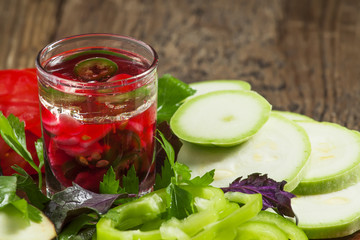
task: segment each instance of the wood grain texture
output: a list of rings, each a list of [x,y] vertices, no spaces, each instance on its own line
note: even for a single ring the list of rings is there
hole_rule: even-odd
[[[291,0],[285,1],[277,0],[209,1],[175,0],[171,1],[161,0],[148,1],[142,0],[93,0],[89,1],[75,0],[32,0],[1,0],[0,21],[5,24],[0,24],[0,52],[0,69],[33,67],[35,57],[40,49],[47,43],[70,35],[93,32],[111,32],[130,36],[143,40],[151,45],[158,51],[160,58],[159,74],[170,73],[187,82],[200,81],[210,79],[242,79],[250,82],[255,90],[259,91],[272,103],[274,108],[302,113],[320,120],[336,122],[358,130],[359,126],[360,112],[357,106],[360,102],[360,70],[358,66],[360,49],[358,46],[360,42],[360,2],[356,0]]]
[[[212,79],[240,79],[250,82],[254,89],[266,97],[275,109],[287,110],[305,114],[318,120],[335,122],[360,131],[360,1],[356,0],[168,0],[85,0],[0,0],[0,69],[34,67],[35,58],[39,50],[50,42],[70,35],[93,32],[108,32],[131,36],[149,43],[156,49],[160,57],[159,74],[170,73],[188,83]],[[360,239],[356,236],[345,239]]]

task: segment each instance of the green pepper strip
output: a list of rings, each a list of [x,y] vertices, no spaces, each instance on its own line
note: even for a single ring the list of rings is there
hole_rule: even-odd
[[[222,239],[231,239],[230,236],[235,236],[237,227],[241,224],[247,221],[258,214],[262,208],[262,196],[259,194],[246,194],[238,192],[229,192],[224,195],[230,201],[227,208],[224,212],[222,218],[216,222],[215,222],[204,227],[204,230],[192,238],[194,240]],[[241,207],[239,207],[238,203],[245,204]]]
[[[188,239],[197,240],[220,239],[234,239],[237,233],[237,227],[252,218],[259,213],[262,207],[262,199],[260,194],[246,194],[234,192],[224,194],[220,189],[208,187],[181,186],[186,190],[190,192],[194,197],[195,205],[197,212],[181,220],[174,218],[166,221],[160,218],[167,208],[166,193],[164,189],[159,190],[145,196],[137,200],[117,207],[109,211],[97,224],[97,238],[102,240],[131,239]],[[239,207],[239,203],[244,206]]]
[[[181,187],[190,192],[194,197],[195,205],[198,212],[187,217],[187,218],[180,220],[173,218],[167,221],[160,219],[160,215],[166,211],[166,193],[164,189],[159,190],[149,194],[135,201],[114,208],[107,213],[97,224],[97,237],[102,240],[113,239],[148,239],[177,238],[181,236],[181,239],[190,239],[190,237],[203,229],[207,225],[218,220],[221,212],[225,210],[228,206],[228,202],[225,198],[223,193],[220,189],[209,187],[204,188],[200,187],[183,186]],[[149,222],[153,222],[154,228],[151,227]],[[141,231],[145,229],[147,231]]]
[[[288,238],[284,232],[275,225],[262,222],[253,221],[249,221],[245,223],[238,227],[238,233],[236,239],[239,240],[261,240],[265,239],[270,240],[288,240]]]
[[[160,230],[152,230],[144,232],[138,230],[127,230],[132,229],[146,222],[154,220],[163,212],[166,210],[165,193],[164,189],[161,190],[154,192],[127,204],[124,204],[110,210],[104,217],[100,219],[96,226],[97,230],[97,239],[107,240],[126,239],[161,239]]]
[[[261,211],[258,215],[251,219],[250,221],[255,221],[275,225],[279,228],[286,234],[287,238],[287,239],[294,240],[308,240],[308,238],[302,229],[299,228],[296,224],[285,218],[275,213],[265,211]]]

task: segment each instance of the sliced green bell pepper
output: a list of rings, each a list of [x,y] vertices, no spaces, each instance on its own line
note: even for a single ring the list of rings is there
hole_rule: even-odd
[[[248,221],[237,228],[238,232],[236,239],[237,240],[265,240],[263,239],[270,240],[288,240],[288,239],[285,233],[275,225],[261,222],[253,221]]]
[[[236,235],[236,227],[256,215],[260,210],[262,206],[261,195],[248,195],[240,193],[227,194],[235,203],[228,200],[220,189],[211,187],[180,186],[185,190],[191,193],[194,198],[194,202],[197,212],[183,219],[175,219],[177,218],[166,219],[162,218],[168,206],[167,196],[164,189],[156,191],[134,201],[117,207],[110,210],[105,216],[101,218],[97,225],[97,238],[102,240],[133,239],[209,239],[223,236],[225,234],[232,237]],[[240,208],[238,201],[245,205]]]
[[[211,187],[180,186],[185,190],[191,193],[194,198],[194,204],[196,208],[196,212],[183,219],[178,219],[174,217],[168,219],[163,216],[169,208],[165,188],[146,195],[132,202],[117,207],[112,209],[104,216],[100,220],[97,225],[97,239],[106,240],[129,239],[137,239],[141,240],[154,239],[208,240],[233,239],[292,239],[307,240],[306,236],[295,224],[276,214],[261,211],[262,205],[262,196],[259,194],[246,194],[238,192],[229,192],[225,194],[219,189]]]
[[[287,238],[287,239],[294,240],[308,240],[308,238],[302,229],[299,228],[296,224],[285,218],[275,213],[270,212],[266,211],[261,211],[260,213],[250,220],[251,221],[263,222],[264,223],[275,225],[279,228],[286,234]]]

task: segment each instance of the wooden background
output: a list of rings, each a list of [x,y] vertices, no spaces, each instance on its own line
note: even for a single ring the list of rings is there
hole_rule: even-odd
[[[241,79],[250,82],[254,89],[266,97],[275,109],[286,110],[305,114],[318,120],[335,122],[360,131],[360,0],[169,0],[0,0],[0,69],[34,67],[35,58],[39,50],[47,44],[63,37],[80,33],[105,32],[126,35],[145,41],[156,49],[160,57],[159,74],[170,73],[186,82],[191,82],[212,79]],[[360,239],[355,236],[346,239]]]

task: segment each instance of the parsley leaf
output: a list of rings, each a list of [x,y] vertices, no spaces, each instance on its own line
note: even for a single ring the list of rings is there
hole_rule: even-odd
[[[116,179],[116,176],[114,171],[112,167],[110,167],[107,172],[103,177],[103,181],[101,182],[100,183],[99,188],[99,192],[103,194],[115,194],[119,193],[119,180]]]
[[[16,152],[21,156],[36,170],[38,170],[38,168],[34,162],[30,153],[27,149],[25,138],[25,136],[24,123],[19,121],[20,120],[13,115],[11,113],[8,118],[5,117],[1,111],[0,113],[0,133],[4,141]]]
[[[132,165],[130,169],[128,171],[126,176],[123,176],[122,183],[123,181],[123,187],[126,193],[133,194],[138,194],[139,192],[139,180],[137,176],[136,175],[136,171],[134,165]]]
[[[154,190],[157,190],[162,188],[166,188],[171,182],[171,178],[174,177],[174,172],[173,172],[170,164],[169,161],[164,161],[164,165],[161,168],[161,172],[162,174],[157,173],[156,176],[155,181]]]
[[[167,159],[169,162],[171,167],[173,167],[175,162],[175,152],[172,146],[167,140],[163,133],[159,131],[158,132],[161,139],[157,139],[160,144],[164,150],[166,154]]]
[[[15,200],[16,196],[16,177],[14,176],[0,176],[0,207],[2,207],[11,202]]]
[[[32,206],[28,204],[26,200],[19,198],[16,194],[17,178],[14,176],[0,176],[0,210],[15,215],[19,216],[19,221],[22,220],[29,224],[31,219],[34,222],[40,222],[42,218],[39,210]]]
[[[193,185],[200,186],[207,186],[211,184],[213,182],[214,178],[215,171],[214,169],[206,173],[202,176],[198,176],[190,180],[189,183]]]
[[[20,199],[10,203],[12,206],[16,208],[16,210],[20,212],[23,217],[23,219],[27,220],[29,224],[29,220],[39,223],[42,219],[40,210],[39,210],[32,206],[28,204],[26,200],[24,199]]]
[[[170,197],[170,201],[167,218],[170,219],[171,217],[175,217],[179,219],[181,219],[185,218],[195,212],[195,206],[194,204],[192,195],[187,191],[183,189],[179,186],[175,184],[171,184],[167,187],[166,191]]]
[[[44,164],[44,160],[42,150],[42,142],[43,141],[39,140],[35,143],[36,149],[38,153],[40,164],[39,166],[36,165],[29,151],[27,150],[25,133],[24,122],[20,122],[18,118],[11,114],[6,118],[0,110],[0,134],[4,141],[17,153],[27,161],[30,165],[32,167],[36,170],[39,176],[39,183],[38,185],[40,189],[42,186],[42,175],[41,168]]]
[[[38,158],[39,158],[39,168],[41,169],[44,164],[43,144],[43,140],[41,138],[39,139],[35,142],[35,146]]]
[[[174,113],[182,103],[183,100],[192,95],[197,91],[189,87],[189,85],[183,82],[169,74],[165,74],[159,79],[158,84],[158,99],[157,118],[157,122],[160,123],[164,121],[169,121]]]
[[[173,168],[175,175],[175,181],[177,184],[186,183],[190,180],[191,176],[191,171],[188,166],[185,165],[178,162],[175,162]]]
[[[157,174],[154,189],[166,188],[168,203],[169,208],[167,210],[167,214],[166,218],[170,219],[171,217],[175,217],[179,219],[182,219],[197,211],[196,210],[193,200],[192,194],[180,187],[183,184],[187,184],[203,186],[208,186],[213,180],[214,170],[209,172],[205,174],[201,177],[196,177],[193,179],[191,179],[191,171],[188,166],[175,161],[175,153],[173,148],[162,133],[158,131],[160,137],[158,140],[160,144],[163,148],[166,154],[166,159],[162,168],[161,175]]]
[[[105,175],[104,174],[103,180],[100,184],[100,190],[99,188],[100,193],[105,194],[117,194],[121,193],[138,194],[139,192],[139,180],[136,174],[136,171],[134,166],[130,166],[132,167],[128,170],[127,175],[124,175],[122,179],[122,183],[123,187],[120,186],[120,182],[117,178],[116,180],[116,175],[112,167],[111,166]]]
[[[25,192],[30,203],[34,206],[41,210],[43,210],[46,204],[46,203],[50,201],[50,199],[45,196],[36,185],[34,181],[30,175],[23,169],[16,165],[11,167],[13,168],[13,169],[19,173],[13,175],[17,177],[17,190],[20,190]]]
[[[58,237],[59,240],[80,239],[84,240],[85,239],[91,239],[91,237],[95,232],[95,226],[94,222],[96,222],[98,218],[99,217],[89,214],[83,214],[73,219],[61,232]],[[91,235],[88,237],[80,237],[84,234],[81,234],[88,231],[91,231]]]
[[[110,167],[105,175],[104,174],[103,180],[100,184],[99,192],[102,194],[120,194],[129,193],[128,198],[123,198],[115,200],[114,204],[120,204],[128,202],[133,201],[139,192],[139,180],[137,176],[136,177],[136,172],[134,166],[132,166],[129,170],[127,174],[127,175],[122,177],[122,183],[123,187],[120,186],[120,182],[117,178],[116,180],[116,175],[112,167]]]

